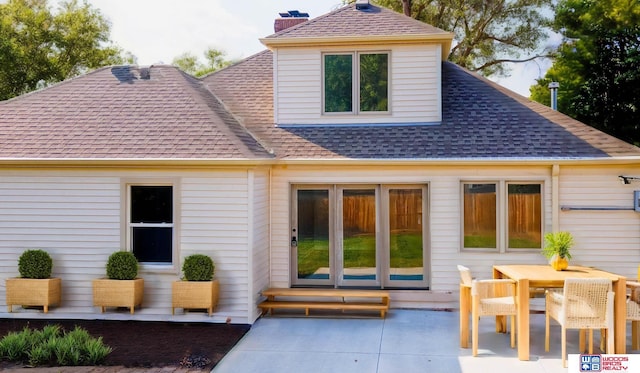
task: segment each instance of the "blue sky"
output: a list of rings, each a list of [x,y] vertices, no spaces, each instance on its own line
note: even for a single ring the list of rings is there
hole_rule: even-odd
[[[341,0],[185,0],[181,1],[169,0],[88,0],[88,2],[101,11],[112,23],[112,40],[124,49],[137,56],[139,65],[146,65],[162,63],[169,64],[177,56],[185,52],[190,52],[199,56],[209,47],[225,51],[228,59],[239,59],[247,57],[265,49],[258,39],[273,34],[273,24],[280,11],[297,10],[309,13],[311,18],[325,14],[341,6]],[[514,65],[510,78],[493,79],[504,86],[525,96],[529,96],[528,87],[533,84],[535,79],[544,75],[548,64],[531,62],[523,64]]]

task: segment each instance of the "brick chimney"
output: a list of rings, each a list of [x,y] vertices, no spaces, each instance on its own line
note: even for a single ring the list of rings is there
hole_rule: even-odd
[[[281,18],[276,19],[274,23],[274,30],[276,34],[281,31],[304,22],[308,21],[309,17],[309,13],[302,13],[296,10],[291,10],[287,12],[283,12],[279,13]]]

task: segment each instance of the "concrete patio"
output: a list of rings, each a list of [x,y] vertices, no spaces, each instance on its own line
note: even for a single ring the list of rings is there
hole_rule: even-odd
[[[529,361],[520,361],[517,357],[517,350],[511,348],[509,334],[496,334],[494,320],[488,317],[480,319],[479,356],[471,357],[471,349],[459,348],[459,313],[443,311],[392,309],[386,318],[275,316],[268,316],[257,320],[248,333],[214,369],[214,373],[273,372],[320,372],[407,373],[411,372],[450,373],[483,373],[487,372],[550,373],[568,372],[561,364],[560,327],[552,321],[551,328],[551,348],[549,353],[544,351],[544,313],[531,314],[531,357]],[[569,331],[567,335],[567,349],[570,354],[578,354],[578,331]],[[599,332],[594,335],[594,352],[598,354]],[[628,338],[627,353],[631,353]]]

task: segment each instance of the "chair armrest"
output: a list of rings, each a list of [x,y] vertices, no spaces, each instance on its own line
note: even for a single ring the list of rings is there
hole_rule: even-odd
[[[515,296],[516,281],[510,279],[485,279],[481,280],[473,280],[471,290],[472,296],[480,295],[482,298],[500,296],[502,297],[507,296]]]
[[[627,281],[626,283],[626,287],[631,290],[630,291],[630,299],[636,303],[640,302],[640,282],[634,281]]]

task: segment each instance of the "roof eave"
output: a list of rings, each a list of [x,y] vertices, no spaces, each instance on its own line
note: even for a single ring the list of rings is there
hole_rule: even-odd
[[[156,158],[151,158],[141,159],[133,158],[125,159],[103,158],[99,159],[91,158],[75,158],[71,159],[63,158],[0,158],[0,168],[39,168],[43,167],[50,168],[123,168],[134,167],[154,168],[177,167],[183,168],[218,167],[252,167],[273,164],[275,160],[271,158],[246,159],[238,158],[201,159],[181,158],[170,159]]]
[[[476,158],[472,159],[456,158],[412,159],[326,159],[281,159],[276,162],[281,165],[302,165],[351,166],[355,165],[366,166],[379,166],[381,165],[390,166],[433,165],[460,166],[469,165],[478,166],[482,165],[493,166],[511,166],[516,165],[521,166],[525,165],[529,166],[572,165],[636,165],[640,164],[640,156],[623,156],[621,157],[602,157],[580,158]]]
[[[453,38],[453,33],[437,33],[435,34],[425,34],[374,36],[363,36],[301,37],[285,38],[287,37],[271,38],[260,38],[261,43],[271,50],[287,47],[308,47],[312,46],[325,47],[354,46],[389,45],[433,44],[440,44],[442,48],[442,60],[446,60],[450,51]]]

